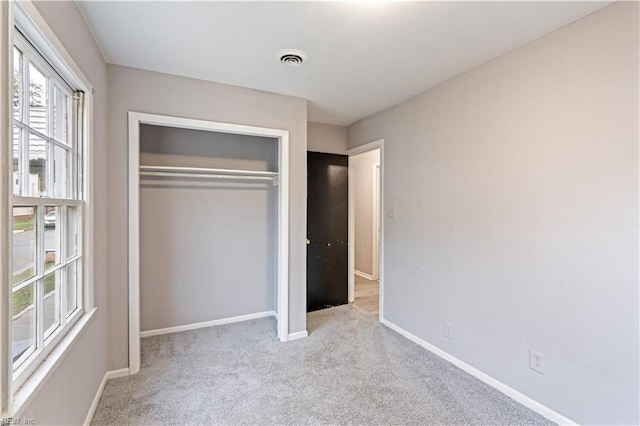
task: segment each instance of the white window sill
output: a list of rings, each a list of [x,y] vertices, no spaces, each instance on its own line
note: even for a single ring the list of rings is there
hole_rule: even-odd
[[[20,411],[29,403],[39,390],[47,381],[68,353],[73,344],[89,323],[95,314],[97,308],[93,308],[92,310],[84,314],[77,322],[67,333],[48,356],[28,379],[24,383],[14,395],[11,412],[8,416],[20,417]]]

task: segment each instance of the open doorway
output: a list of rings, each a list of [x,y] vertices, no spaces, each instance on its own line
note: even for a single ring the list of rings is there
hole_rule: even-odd
[[[349,174],[350,178],[349,199],[349,234],[350,238],[349,269],[349,301],[368,313],[382,317],[381,312],[381,224],[382,181],[381,162],[382,140],[358,148],[349,152]]]

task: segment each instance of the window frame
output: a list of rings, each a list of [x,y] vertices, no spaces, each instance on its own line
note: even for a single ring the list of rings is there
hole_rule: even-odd
[[[14,26],[13,46],[20,51],[22,64],[21,77],[20,119],[12,118],[12,129],[17,128],[21,135],[19,157],[20,193],[11,197],[12,208],[35,208],[35,243],[36,258],[34,275],[11,287],[11,294],[31,286],[34,299],[35,325],[34,344],[18,357],[12,365],[13,390],[18,390],[40,365],[84,313],[82,298],[84,279],[78,280],[76,288],[76,308],[67,316],[66,287],[67,268],[74,263],[83,270],[82,227],[78,225],[78,252],[71,257],[67,256],[67,212],[70,205],[82,211],[84,204],[82,186],[77,183],[77,169],[85,167],[81,153],[82,136],[73,131],[76,121],[74,96],[77,94],[22,33],[19,27]],[[45,194],[38,197],[28,194],[30,150],[31,134],[42,140],[46,154]],[[29,100],[31,66],[47,79],[45,112],[46,122],[44,132],[34,128],[31,121],[33,112]],[[56,263],[47,269],[46,262],[44,215],[46,208],[56,208],[57,256]],[[59,276],[55,297],[60,300],[56,328],[50,332],[45,327],[45,281],[53,273],[56,281]],[[68,104],[66,108],[68,116],[66,143],[57,139],[54,134],[54,105],[56,88],[68,96]],[[65,169],[66,177],[65,198],[55,198],[54,171],[56,146],[66,150]]]
[[[67,163],[67,180],[71,187],[67,189],[67,197],[54,197],[50,194],[46,197],[34,197],[38,198],[54,198],[67,199],[75,197],[80,199],[82,192],[78,180],[78,170],[68,166],[70,162],[76,167],[79,162],[73,162],[73,158],[82,160],[82,143],[69,143],[69,139],[74,137],[74,101],[75,92],[72,88],[64,79],[46,60],[17,28],[14,34],[13,45],[22,53],[23,68],[21,74],[23,87],[28,79],[28,65],[32,64],[42,74],[51,80],[51,84],[47,89],[47,135],[32,127],[27,121],[30,117],[29,105],[25,100],[25,95],[23,91],[20,106],[23,121],[12,118],[12,125],[20,128],[23,137],[28,142],[30,135],[34,135],[46,142],[47,158],[54,159],[53,151],[56,146],[69,152],[69,156]],[[70,102],[67,106],[67,114],[70,119],[67,125],[67,143],[56,138],[53,131],[55,93],[56,89],[67,95]],[[24,144],[20,153],[20,162],[28,157],[28,143]],[[28,182],[28,167],[22,167],[20,179]],[[51,169],[51,161],[47,161],[47,181],[52,174]],[[47,182],[47,192],[53,191],[53,187]],[[23,194],[13,195],[25,198],[29,196]],[[80,140],[81,135],[77,135],[76,139]]]
[[[94,221],[93,200],[93,87],[30,0],[18,2],[0,2],[0,53],[2,60],[0,78],[0,116],[2,143],[0,150],[0,163],[9,165],[13,158],[12,151],[13,112],[12,98],[14,30],[18,28],[38,53],[44,57],[52,69],[71,87],[84,93],[82,113],[74,130],[78,132],[78,147],[84,152],[76,174],[77,186],[83,188],[82,193],[76,193],[83,204],[82,211],[83,220],[78,225],[78,256],[83,259],[80,272],[83,285],[78,286],[76,297],[77,305],[83,307],[68,317],[68,327],[60,327],[48,337],[47,353],[35,362],[30,362],[31,370],[20,384],[14,381],[11,347],[12,305],[13,272],[11,254],[13,195],[13,167],[4,167],[0,175],[0,232],[2,249],[0,253],[0,289],[2,295],[0,305],[0,338],[2,342],[0,349],[0,400],[2,415],[6,417],[18,413],[35,394],[61,362],[80,335],[95,315],[93,280],[93,225]],[[75,200],[33,197],[22,197],[17,205],[64,205],[75,204]],[[46,276],[54,270],[46,270]],[[67,314],[61,310],[60,317]]]

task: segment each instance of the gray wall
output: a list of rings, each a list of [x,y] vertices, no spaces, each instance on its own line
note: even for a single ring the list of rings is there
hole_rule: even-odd
[[[277,189],[271,182],[253,181],[202,180],[142,177],[140,196],[140,254],[141,330],[151,330],[275,310],[277,262]],[[141,125],[141,164],[154,165],[277,171],[277,140],[266,138],[154,126]]]
[[[346,155],[347,143],[347,127],[341,126],[312,122],[308,122],[307,125],[308,151]]]
[[[278,171],[278,139],[243,135],[166,127],[151,125],[141,125],[140,134],[140,160],[142,164],[151,165],[190,167],[217,168],[263,171]]]
[[[108,65],[109,96],[108,101],[108,134],[109,190],[108,194],[109,210],[109,289],[108,296],[109,318],[109,369],[128,367],[127,244],[127,111],[134,111],[290,130],[290,239],[289,243],[290,305],[290,333],[306,330],[306,167],[307,133],[306,100],[215,83],[112,65]]]
[[[384,137],[386,210],[398,206],[397,219],[385,218],[385,318],[534,399],[581,424],[638,424],[639,330],[638,295],[638,114],[638,4],[619,2],[398,105],[353,124],[348,130],[350,148]],[[546,374],[542,375],[529,369],[529,347],[545,354]],[[443,321],[453,322],[454,340],[443,337]]]
[[[43,383],[41,388],[18,415],[34,419],[37,424],[79,424],[83,422],[106,369],[107,302],[106,296],[107,280],[107,248],[106,123],[107,82],[106,65],[74,2],[34,2],[35,6],[94,87],[94,168],[95,188],[94,205],[96,226],[94,230],[95,252],[94,266],[95,270],[94,286],[95,290],[95,302],[98,308],[95,316],[58,366]]]
[[[374,254],[373,247],[374,199],[373,195],[374,187],[373,165],[380,162],[380,150],[374,150],[351,157],[352,167],[354,175],[352,178],[354,191],[353,198],[354,202],[355,260],[355,269],[366,274],[373,275],[373,258]]]

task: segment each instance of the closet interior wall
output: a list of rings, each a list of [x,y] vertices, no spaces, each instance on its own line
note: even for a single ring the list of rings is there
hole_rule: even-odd
[[[277,187],[269,180],[209,179],[181,177],[140,176],[140,301],[141,331],[154,330],[234,317],[275,311],[277,307]],[[270,138],[148,125],[140,125],[140,166],[167,166],[277,172],[278,140]]]

